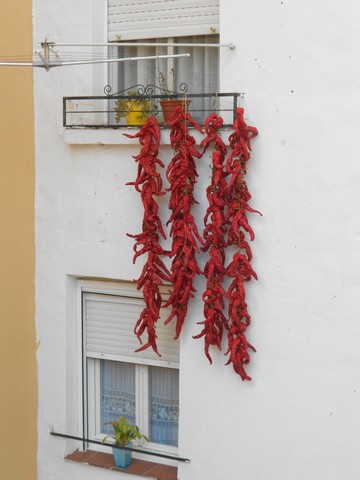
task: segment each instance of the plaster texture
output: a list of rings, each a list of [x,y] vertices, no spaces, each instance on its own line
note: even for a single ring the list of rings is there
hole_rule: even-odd
[[[235,43],[235,51],[221,51],[221,90],[245,92],[242,102],[249,124],[259,128],[247,177],[253,207],[261,210],[263,217],[249,216],[256,235],[253,265],[260,279],[247,287],[247,298],[252,321],[247,338],[257,349],[247,370],[254,380],[244,383],[225,363],[223,352],[212,351],[213,365],[209,365],[203,353],[203,343],[191,337],[198,332],[203,310],[200,295],[204,288],[203,279],[196,279],[199,296],[192,302],[181,340],[180,395],[181,410],[179,454],[191,458],[191,464],[179,464],[179,479],[236,480],[240,478],[279,480],[357,480],[360,465],[359,302],[360,230],[358,212],[360,203],[359,122],[359,64],[356,60],[359,37],[359,7],[356,1],[262,0],[236,2],[221,0],[221,41]],[[93,94],[93,67],[86,66],[35,73],[36,171],[36,232],[37,254],[36,282],[39,379],[39,480],[119,478],[123,475],[64,462],[63,455],[73,446],[48,435],[49,424],[61,432],[77,425],[73,342],[75,278],[84,277],[131,280],[139,275],[142,263],[132,264],[132,240],[125,235],[141,229],[141,202],[133,188],[124,184],[135,179],[137,146],[111,140],[104,144],[93,130],[91,145],[64,138],[62,125],[61,96]],[[97,19],[86,1],[56,3],[34,0],[35,42],[48,38],[59,41],[91,41]],[[205,209],[205,189],[210,179],[209,160],[207,155],[198,162],[199,177],[195,192],[200,204],[195,210],[196,221],[201,225]],[[160,150],[166,164],[171,157],[168,145]],[[168,219],[164,203],[162,217]],[[207,257],[199,256],[201,267]]]

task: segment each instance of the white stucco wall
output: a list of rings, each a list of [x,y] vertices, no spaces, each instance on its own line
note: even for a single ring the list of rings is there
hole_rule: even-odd
[[[202,342],[191,338],[199,329],[195,322],[202,320],[202,302],[193,300],[181,341],[181,395],[180,454],[191,458],[191,464],[178,466],[181,480],[240,480],[288,480],[357,480],[360,465],[359,304],[360,229],[358,210],[360,205],[359,120],[359,7],[356,1],[265,0],[239,1],[221,0],[221,41],[236,43],[235,51],[222,51],[221,90],[246,92],[243,101],[249,123],[258,127],[260,133],[253,143],[253,153],[247,182],[253,196],[252,205],[262,211],[264,217],[250,216],[256,235],[253,265],[260,279],[246,290],[252,321],[247,337],[257,350],[247,371],[254,379],[244,384],[224,363],[226,357],[214,351],[211,368],[204,356]],[[72,406],[74,381],[72,374],[73,353],[74,277],[97,277],[130,280],[138,276],[142,264],[132,265],[132,241],[125,233],[140,231],[141,205],[136,192],[124,183],[135,179],[136,169],[132,156],[139,150],[132,145],[70,145],[65,142],[62,124],[62,96],[94,94],[92,80],[93,66],[35,72],[36,190],[36,230],[37,254],[36,287],[39,384],[39,480],[123,478],[121,474],[65,462],[66,441],[49,436],[48,425],[63,432],[76,424],[76,405]],[[34,0],[34,40],[92,41],[94,21],[88,0],[55,2]],[[198,199],[202,202],[209,177],[208,160],[199,161]],[[204,203],[196,211],[197,221],[202,223]],[[101,140],[102,133],[93,131],[93,138]],[[166,146],[162,151],[165,159],[170,158]],[[202,280],[198,278],[199,294],[202,290]]]

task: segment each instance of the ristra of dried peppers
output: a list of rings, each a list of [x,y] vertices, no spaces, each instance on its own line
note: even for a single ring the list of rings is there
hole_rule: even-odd
[[[170,232],[172,239],[172,244],[170,256],[172,260],[171,269],[171,279],[173,288],[166,306],[171,307],[170,314],[165,324],[176,318],[175,339],[179,337],[188,308],[188,303],[194,292],[193,279],[200,272],[195,255],[199,250],[197,242],[204,244],[199,234],[191,210],[192,206],[197,203],[193,193],[197,175],[195,158],[200,158],[201,154],[194,148],[195,140],[188,132],[187,123],[189,123],[200,132],[203,133],[202,129],[192,118],[188,112],[183,112],[181,108],[177,106],[169,123],[171,127],[170,136],[171,146],[174,154],[167,168],[166,175],[170,185],[170,191],[169,208],[172,213],[168,221],[171,225]]]
[[[139,256],[147,253],[147,258],[137,283],[137,290],[142,289],[145,305],[135,326],[134,331],[140,342],[143,343],[141,338],[146,332],[148,341],[135,351],[142,351],[150,347],[159,355],[156,340],[156,324],[160,317],[160,309],[163,303],[159,287],[163,284],[163,280],[170,282],[170,273],[160,257],[166,253],[160,245],[160,235],[165,239],[166,237],[158,213],[158,205],[155,198],[165,194],[161,177],[157,170],[157,166],[164,168],[163,162],[157,158],[160,141],[160,129],[155,117],[149,117],[146,123],[136,135],[124,134],[130,138],[138,138],[142,147],[139,155],[134,157],[138,165],[137,177],[135,181],[127,184],[135,186],[136,191],[140,193],[144,209],[144,214],[142,224],[142,232],[134,235],[127,234],[136,240],[133,248],[135,253],[133,260],[134,264]]]
[[[252,380],[245,371],[244,366],[248,364],[250,360],[249,350],[256,350],[246,339],[245,332],[250,323],[250,317],[245,299],[245,283],[250,281],[252,277],[257,279],[257,275],[250,265],[252,255],[250,247],[246,239],[248,234],[250,240],[254,240],[254,233],[247,220],[247,212],[253,212],[260,213],[250,207],[248,203],[251,197],[244,177],[247,171],[247,163],[250,158],[251,144],[250,139],[258,134],[257,128],[246,125],[244,118],[244,112],[243,108],[237,108],[234,124],[234,131],[229,137],[231,151],[226,164],[226,170],[230,177],[228,188],[228,211],[226,217],[226,221],[229,225],[227,245],[235,245],[238,249],[227,268],[227,275],[232,278],[227,294],[228,300],[228,318],[229,322],[228,339],[228,348],[225,355],[230,355],[226,365],[232,364],[234,371],[244,380]]]
[[[197,339],[203,337],[205,354],[211,364],[213,362],[209,353],[209,345],[214,345],[221,349],[223,332],[228,323],[224,313],[225,306],[223,298],[228,296],[222,285],[226,271],[225,264],[226,230],[226,223],[225,219],[227,202],[227,187],[225,167],[224,163],[227,149],[219,134],[219,130],[223,124],[223,119],[214,113],[207,118],[205,125],[205,131],[207,135],[199,145],[204,147],[204,153],[210,145],[214,147],[214,151],[212,155],[212,173],[211,182],[206,191],[207,198],[209,203],[204,220],[205,227],[203,235],[206,245],[200,250],[209,251],[210,257],[205,266],[204,271],[206,278],[206,289],[202,296],[204,304],[204,321],[198,323],[203,326],[202,331],[193,338]]]

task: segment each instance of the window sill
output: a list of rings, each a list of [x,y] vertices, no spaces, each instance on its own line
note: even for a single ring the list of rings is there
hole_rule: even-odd
[[[63,132],[63,137],[66,144],[73,145],[138,145],[138,138],[132,139],[125,136],[124,133],[132,135],[138,132],[140,128],[130,127],[126,129],[96,128],[65,128]],[[170,129],[161,129],[161,145],[170,145]],[[190,130],[191,134],[195,139],[197,146],[206,135],[201,135],[197,130],[191,128]],[[222,128],[221,131],[224,132],[224,142],[227,143],[227,139],[232,128]]]
[[[164,465],[156,463],[133,459],[131,465],[125,469],[115,467],[112,454],[102,453],[90,450],[84,452],[80,451],[76,451],[66,456],[65,459],[76,462],[82,463],[128,474],[142,476],[145,478],[152,478],[158,480],[177,480],[177,468],[172,466]]]

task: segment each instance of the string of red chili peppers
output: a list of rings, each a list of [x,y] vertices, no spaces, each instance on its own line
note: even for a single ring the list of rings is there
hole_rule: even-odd
[[[166,175],[170,185],[170,191],[169,208],[172,213],[167,223],[171,224],[170,235],[172,239],[172,247],[170,255],[172,259],[171,270],[171,280],[173,288],[166,306],[171,306],[171,313],[164,324],[168,324],[176,316],[175,339],[179,337],[186,315],[190,298],[194,296],[193,278],[200,272],[195,255],[199,251],[197,241],[203,245],[203,241],[198,232],[191,210],[192,206],[197,203],[193,194],[196,181],[197,173],[194,159],[203,156],[194,148],[195,140],[188,132],[187,124],[188,122],[202,134],[202,129],[193,119],[188,112],[183,112],[181,107],[177,107],[169,123],[171,127],[170,136],[171,146],[174,154],[167,168]]]
[[[205,125],[205,131],[207,135],[199,145],[204,147],[204,154],[210,145],[214,145],[214,151],[212,155],[212,172],[211,183],[207,188],[206,193],[209,205],[204,220],[205,227],[203,235],[206,244],[201,250],[210,252],[210,258],[205,265],[204,272],[206,279],[206,289],[202,296],[204,304],[204,321],[197,323],[204,326],[202,331],[193,338],[197,339],[203,337],[205,354],[211,364],[213,362],[209,353],[209,345],[215,345],[221,350],[222,339],[224,327],[228,329],[224,311],[225,307],[224,300],[227,296],[222,285],[226,273],[225,262],[226,232],[225,209],[227,205],[227,190],[226,173],[223,168],[227,149],[219,134],[219,130],[223,124],[223,119],[214,113],[207,118]]]
[[[227,269],[227,275],[233,279],[228,289],[227,295],[228,301],[228,319],[229,323],[228,336],[228,348],[225,355],[230,355],[226,365],[232,364],[234,371],[241,376],[242,380],[252,380],[246,373],[244,366],[248,364],[250,360],[249,350],[256,350],[246,339],[245,332],[250,323],[250,317],[245,299],[245,290],[244,283],[250,281],[252,277],[258,279],[250,264],[252,258],[252,254],[249,244],[246,239],[248,235],[252,241],[255,236],[247,218],[247,212],[253,212],[260,213],[250,207],[248,203],[251,197],[245,179],[251,148],[250,139],[258,134],[257,128],[246,125],[244,118],[244,112],[243,108],[237,108],[234,124],[234,132],[230,135],[229,140],[231,151],[226,164],[226,171],[230,176],[228,187],[228,209],[225,221],[229,225],[227,245],[236,245],[238,249]]]
[[[151,347],[159,356],[156,340],[156,324],[160,316],[160,309],[163,304],[159,286],[163,284],[163,280],[170,282],[170,273],[160,257],[166,253],[160,245],[160,235],[165,239],[165,234],[158,213],[158,205],[155,198],[165,194],[161,177],[157,170],[157,166],[164,167],[163,162],[157,158],[160,141],[160,129],[155,117],[149,117],[146,123],[136,135],[124,134],[130,138],[138,138],[142,147],[139,155],[134,157],[138,165],[137,179],[127,184],[135,186],[136,191],[140,193],[144,209],[141,233],[134,235],[127,234],[136,240],[133,249],[135,253],[133,260],[134,264],[139,256],[147,253],[147,258],[140,277],[136,281],[138,290],[143,289],[143,294],[145,305],[135,326],[134,331],[140,342],[143,343],[141,338],[146,332],[148,341],[135,351],[138,352]]]
[[[187,121],[202,133],[201,128],[187,112],[182,112],[180,106],[172,117],[170,138],[174,154],[166,172],[170,185],[169,209],[173,212],[167,223],[171,223],[172,250],[168,256],[173,257],[170,274],[158,255],[166,254],[159,244],[159,233],[165,238],[158,214],[158,207],[152,196],[164,195],[160,176],[156,171],[156,164],[164,166],[157,157],[160,135],[158,124],[154,118],[150,119],[140,132],[130,138],[138,137],[143,147],[136,159],[139,163],[137,181],[132,183],[141,194],[144,206],[143,233],[131,236],[137,240],[134,246],[134,262],[139,255],[148,252],[148,258],[138,282],[138,288],[143,288],[146,306],[136,324],[135,331],[140,341],[145,329],[148,334],[148,342],[137,351],[152,347],[157,354],[155,327],[162,302],[159,287],[164,280],[173,282],[173,290],[166,305],[173,307],[165,325],[176,317],[176,339],[180,335],[190,299],[195,291],[193,284],[193,277],[200,272],[195,256],[199,250],[196,240],[203,245],[202,251],[210,250],[210,258],[204,270],[207,280],[207,288],[203,296],[205,321],[200,323],[204,325],[202,332],[194,338],[205,337],[205,353],[211,364],[211,358],[208,351],[211,344],[220,347],[224,326],[228,331],[228,364],[232,363],[234,370],[244,380],[251,380],[243,367],[250,362],[249,349],[256,350],[246,340],[245,332],[250,322],[245,296],[244,282],[257,277],[250,264],[252,256],[245,234],[254,240],[254,234],[248,222],[246,212],[256,212],[247,204],[251,197],[244,179],[246,172],[246,163],[250,157],[250,139],[257,134],[256,128],[247,126],[243,117],[243,109],[237,108],[233,134],[228,138],[232,151],[224,168],[226,148],[218,133],[223,120],[215,114],[210,115],[205,126],[207,136],[200,145],[206,150],[213,141],[215,150],[212,156],[212,181],[207,190],[209,205],[205,218],[204,243],[199,234],[190,210],[196,202],[193,194],[197,173],[194,159],[203,156],[194,148],[195,140],[187,132]],[[236,245],[240,250],[235,253],[229,266],[225,268],[225,246]],[[233,278],[227,293],[221,285],[225,274]],[[223,316],[224,298],[229,298],[228,320]],[[230,174],[230,180],[228,186],[225,179]],[[225,236],[228,225],[227,240]]]

